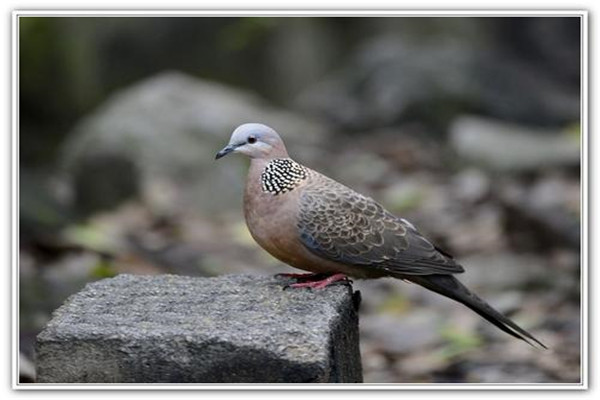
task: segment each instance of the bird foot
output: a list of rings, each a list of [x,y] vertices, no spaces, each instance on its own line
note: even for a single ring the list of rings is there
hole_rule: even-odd
[[[290,287],[293,288],[308,288],[321,289],[331,285],[339,283],[348,284],[353,282],[345,275],[338,272],[338,274],[330,275],[323,279],[314,280],[306,282],[295,283],[287,286],[283,288],[285,289]],[[321,274],[313,274],[319,277],[324,276]]]

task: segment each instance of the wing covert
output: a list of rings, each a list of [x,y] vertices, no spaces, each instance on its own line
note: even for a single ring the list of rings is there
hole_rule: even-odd
[[[380,268],[392,273],[412,275],[449,274],[464,272],[464,269],[445,253],[441,252],[418,232],[410,223],[393,215],[372,199],[362,195],[320,174],[318,184],[306,186],[301,195],[298,219],[298,227],[301,241],[309,250],[322,257],[335,261],[351,265]]]

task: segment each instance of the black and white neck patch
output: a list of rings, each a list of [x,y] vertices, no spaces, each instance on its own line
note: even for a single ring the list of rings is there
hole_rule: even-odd
[[[297,187],[302,180],[306,179],[308,170],[306,168],[290,159],[275,159],[268,163],[261,175],[261,182],[263,191],[272,193],[275,195],[288,192]]]

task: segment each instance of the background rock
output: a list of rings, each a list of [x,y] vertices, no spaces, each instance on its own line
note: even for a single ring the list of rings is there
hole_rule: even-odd
[[[574,136],[565,131],[544,131],[537,129],[530,129],[497,121],[489,120],[471,116],[464,116],[454,121],[450,128],[450,143],[459,156],[469,161],[498,170],[517,171],[536,170],[556,166],[575,166],[579,164],[580,149],[579,144],[579,136]]]
[[[453,117],[464,112],[473,112],[517,122],[548,126],[567,123],[579,117],[579,96],[578,81],[572,80],[577,74],[579,52],[567,43],[575,37],[578,24],[576,20],[564,20],[555,24],[547,19],[537,19],[522,24],[497,18],[486,18],[485,22],[473,19],[460,24],[455,21],[436,21],[425,30],[415,21],[405,23],[393,33],[387,32],[373,37],[361,44],[341,70],[333,73],[301,94],[298,101],[301,108],[323,116],[344,129],[357,130],[370,126],[388,126],[404,119],[424,121],[435,126],[444,126]],[[536,54],[523,51],[522,44],[513,39],[520,33],[533,43],[548,43],[542,32],[559,28],[564,30],[566,36],[560,39],[561,57],[542,46],[543,52]],[[567,63],[569,80],[563,79],[566,73],[558,70]],[[539,58],[543,58],[547,64],[540,69]]]
[[[88,117],[77,127],[65,149],[65,171],[74,193],[74,207],[82,212],[96,211],[113,207],[127,199],[140,196],[149,207],[159,213],[182,208],[190,212],[209,213],[239,205],[244,176],[241,158],[218,164],[214,160],[215,153],[226,145],[234,128],[245,122],[258,121],[269,125],[280,131],[289,146],[294,148],[298,158],[308,162],[320,155],[317,150],[326,138],[327,129],[317,122],[268,105],[257,96],[216,83],[203,81],[180,73],[170,72],[149,79],[112,96],[97,112]]]

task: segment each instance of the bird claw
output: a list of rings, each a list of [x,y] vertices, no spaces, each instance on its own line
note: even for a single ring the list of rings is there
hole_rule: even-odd
[[[352,279],[348,278],[333,282],[327,286],[334,286],[338,285],[343,286],[348,286],[354,283],[354,282]]]
[[[339,285],[349,285],[353,282],[346,275],[342,274],[334,274],[322,279],[313,280],[305,282],[300,282],[287,285],[283,287],[283,291],[289,288],[299,288],[320,289],[324,288],[328,286]],[[318,277],[322,278],[323,274],[314,274],[313,278]]]

